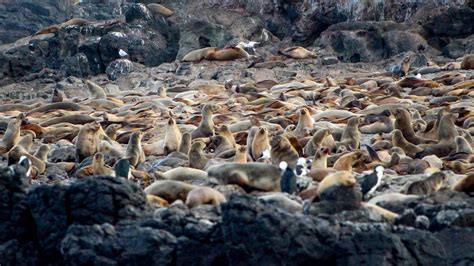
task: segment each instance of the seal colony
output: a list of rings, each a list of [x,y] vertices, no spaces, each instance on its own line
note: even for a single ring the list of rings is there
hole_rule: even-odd
[[[392,221],[399,215],[379,207],[378,203],[407,197],[428,195],[444,189],[472,194],[472,176],[474,172],[473,136],[474,130],[474,76],[460,71],[473,68],[473,55],[466,55],[453,64],[461,67],[441,66],[433,74],[425,67],[413,68],[411,56],[405,56],[393,72],[361,74],[320,78],[298,75],[288,79],[257,79],[246,84],[233,79],[224,83],[204,82],[197,85],[190,82],[184,88],[170,86],[155,92],[121,92],[116,95],[107,94],[105,82],[100,83],[83,79],[83,88],[87,88],[88,97],[80,98],[55,89],[47,101],[39,99],[24,103],[5,100],[0,109],[0,116],[7,122],[0,141],[0,155],[11,164],[27,164],[30,182],[37,183],[55,169],[63,171],[71,181],[89,176],[105,175],[129,179],[142,187],[150,204],[160,209],[180,203],[192,209],[205,204],[220,206],[233,193],[248,193],[268,202],[273,202],[292,212],[303,212],[305,204],[346,201],[347,206],[366,209]],[[253,42],[223,47],[203,47],[189,52],[181,58],[180,66],[194,66],[214,64],[226,65],[236,60],[248,63],[248,69],[281,66],[290,61],[319,60],[316,52],[297,46],[283,47],[270,56]],[[36,35],[56,32],[59,28],[71,25],[87,26],[93,22],[76,19],[39,31]],[[159,4],[148,4],[149,8],[155,16],[172,17],[174,12]],[[74,154],[50,161],[53,152],[72,150]],[[333,194],[340,189],[357,196],[342,198]],[[399,179],[400,186],[390,186],[391,179]]]

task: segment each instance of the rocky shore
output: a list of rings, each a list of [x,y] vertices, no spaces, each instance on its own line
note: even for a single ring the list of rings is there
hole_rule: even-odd
[[[42,1],[0,1],[0,129],[4,138],[12,120],[18,119],[21,126],[16,143],[0,156],[0,265],[221,265],[244,264],[273,265],[469,265],[474,264],[474,202],[472,188],[458,189],[460,180],[473,180],[474,90],[474,56],[471,67],[466,66],[468,55],[474,53],[474,2],[469,0],[387,1],[288,1],[248,0],[158,1],[174,14],[156,13],[146,5],[157,1],[96,0],[80,1],[52,0]],[[361,194],[361,185],[337,186],[321,194],[315,193],[323,180],[303,173],[296,178],[296,191],[292,195],[278,192],[286,200],[273,202],[263,199],[275,191],[262,189],[251,180],[243,184],[210,179],[208,165],[198,170],[207,178],[168,177],[169,171],[180,167],[193,168],[189,152],[169,155],[165,151],[147,154],[144,161],[131,168],[129,178],[95,175],[81,178],[75,174],[95,163],[96,156],[77,162],[76,138],[84,125],[98,123],[104,130],[114,124],[120,126],[110,148],[97,151],[105,155],[105,168],[112,169],[117,161],[124,157],[133,132],[142,131],[142,148],[165,140],[169,121],[174,121],[180,132],[192,134],[204,119],[204,107],[209,104],[217,105],[213,120],[216,126],[248,123],[232,131],[236,144],[230,156],[219,159],[211,138],[204,139],[204,158],[217,164],[235,159],[238,147],[247,146],[245,160],[277,164],[268,157],[252,158],[247,140],[253,127],[266,127],[270,137],[295,134],[301,110],[308,110],[315,125],[296,138],[299,158],[314,159],[302,150],[319,129],[329,128],[333,138],[327,166],[332,169],[339,158],[349,153],[362,154],[348,171],[358,178],[371,172],[377,164],[385,164],[384,178],[369,199]],[[165,200],[166,204],[155,204],[144,191],[151,183],[172,180],[195,186],[211,187],[225,196],[225,202],[189,208],[185,200]],[[394,140],[390,134],[398,127],[396,114],[400,108],[408,110],[413,118],[411,125],[418,136],[425,136],[439,125],[441,118],[453,114],[454,136],[434,136],[431,142],[414,144],[417,151],[392,164]],[[186,62],[182,59],[192,51],[207,47],[232,47],[253,41],[259,43],[247,49],[248,57],[235,60]],[[11,151],[29,136],[33,138],[26,152],[33,160],[42,145],[49,145],[43,169],[33,179],[13,157]],[[427,193],[406,194],[407,186],[440,172],[445,175],[444,184]],[[360,147],[344,146],[342,137],[351,117],[360,117]],[[281,55],[281,51],[290,46],[301,46],[317,54],[316,58],[295,59]],[[424,154],[439,141],[448,139],[452,145],[446,154]],[[43,112],[37,108],[60,102],[78,104]],[[73,123],[56,123],[51,120],[75,115],[86,120]],[[373,201],[377,197],[395,193],[403,199]],[[400,63],[410,57],[409,72],[400,74]],[[94,99],[90,82],[107,96]],[[471,150],[460,152],[459,138],[464,139]],[[389,127],[382,130],[368,130],[384,122]],[[379,158],[364,150],[365,145],[373,147]],[[330,110],[341,111],[336,115],[323,116]],[[87,20],[68,24],[72,18]],[[254,186],[251,193],[246,185]]]

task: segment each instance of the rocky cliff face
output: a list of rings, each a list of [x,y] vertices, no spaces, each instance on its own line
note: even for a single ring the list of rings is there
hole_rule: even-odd
[[[0,46],[0,77],[4,85],[17,80],[32,80],[40,77],[58,79],[67,76],[85,77],[104,72],[110,63],[119,58],[118,50],[122,49],[130,55],[130,60],[147,66],[154,66],[181,58],[190,50],[211,46],[221,47],[247,40],[259,41],[264,45],[268,44],[268,33],[281,39],[267,48],[272,51],[283,45],[302,44],[318,50],[320,54],[334,56],[345,62],[371,62],[386,59],[408,51],[456,58],[466,53],[474,51],[473,38],[474,13],[471,2],[462,0],[450,1],[435,0],[425,1],[274,1],[264,0],[216,1],[161,1],[176,13],[168,19],[150,14],[143,4],[137,4],[124,1],[90,1],[73,5],[65,1],[50,1],[42,2],[22,0],[0,3],[1,19]],[[28,37],[35,32],[50,25],[61,23],[72,17],[79,17],[95,22],[91,25],[63,27],[54,33]]]

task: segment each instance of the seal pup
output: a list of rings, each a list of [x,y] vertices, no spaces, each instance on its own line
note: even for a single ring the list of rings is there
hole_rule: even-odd
[[[238,145],[236,149],[236,154],[235,154],[233,162],[236,163],[245,163],[248,161],[247,154],[247,148],[244,146]]]
[[[371,174],[366,174],[358,178],[359,184],[360,184],[362,193],[364,197],[367,197],[373,194],[377,189],[380,186],[383,175],[384,169],[385,168],[381,165],[377,165],[374,169]]]
[[[92,165],[92,167],[93,175],[98,176],[102,176],[102,175],[115,177],[115,172],[112,168],[105,164],[103,154],[99,152],[95,154],[94,155]]]
[[[271,147],[268,134],[268,129],[265,127],[259,127],[254,136],[253,139],[251,147],[252,147],[251,152],[252,150],[252,156],[254,160],[258,160],[263,155],[264,151],[272,149],[271,148]]]
[[[129,142],[127,146],[124,159],[128,159],[131,166],[135,167],[139,164],[144,162],[145,160],[145,154],[141,146],[141,141],[143,134],[142,132],[137,131],[135,132],[134,132],[130,135]]]
[[[198,126],[191,134],[192,139],[208,137],[214,135],[214,123],[212,117],[213,113],[217,108],[217,106],[209,104],[205,104],[201,112],[202,116],[202,120]]]
[[[417,195],[428,195],[433,193],[437,191],[444,185],[447,180],[448,177],[447,177],[446,173],[441,172],[438,172],[434,173],[428,177],[418,181],[416,181],[412,183],[407,186],[406,194]]]
[[[279,165],[283,161],[287,162],[288,166],[292,169],[296,169],[298,158],[299,160],[299,155],[295,148],[291,144],[289,140],[285,136],[281,135],[275,135],[270,142],[271,147],[270,154],[271,160],[273,165]]]
[[[185,204],[189,209],[194,208],[200,205],[206,204],[210,204],[216,206],[220,205],[222,203],[226,202],[226,198],[225,197],[222,193],[215,189],[208,187],[196,187],[188,193]]]
[[[293,170],[288,166],[287,162],[283,161],[279,163],[279,168],[281,169],[283,173],[281,177],[280,184],[281,191],[285,193],[291,194],[295,193],[296,189],[296,176]]]
[[[170,153],[178,150],[182,137],[181,133],[179,129],[176,124],[175,120],[170,113],[170,116],[167,123],[165,131],[164,144],[164,155],[168,155]]]

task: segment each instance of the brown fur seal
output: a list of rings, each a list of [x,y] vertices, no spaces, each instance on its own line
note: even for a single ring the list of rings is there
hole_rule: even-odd
[[[331,130],[327,128],[322,128],[317,131],[314,134],[303,149],[303,154],[306,156],[314,156],[319,148],[321,148],[324,139],[331,134]]]
[[[3,137],[1,141],[0,142],[0,154],[3,154],[7,152],[20,141],[20,127],[22,122],[21,119],[16,118],[9,120],[7,128]]]
[[[186,201],[185,203],[188,208],[194,208],[200,205],[207,204],[211,204],[215,206],[217,206],[221,204],[222,203],[226,202],[225,196],[220,192],[212,188],[208,187],[197,187],[190,191],[187,196]]]
[[[402,76],[406,76],[408,74],[411,64],[411,57],[409,56],[405,56],[400,65],[400,69]]]
[[[59,90],[55,88],[53,91],[53,96],[52,94],[51,102],[54,103],[63,102],[67,100],[67,98],[64,92]]]
[[[106,93],[105,93],[104,89],[95,83],[89,80],[86,80],[85,82],[89,91],[90,100],[91,99],[107,99]]]
[[[191,137],[190,133],[186,132],[187,133],[182,134],[181,141],[178,150],[179,152],[184,154],[188,154],[191,146]]]
[[[420,195],[428,195],[433,193],[437,191],[444,185],[447,180],[447,176],[445,173],[441,172],[436,172],[427,178],[411,183],[407,188],[407,193],[405,194]]]
[[[251,162],[253,163],[228,163],[212,166],[207,169],[207,171],[209,178],[214,178],[223,184],[236,184],[247,190],[251,190],[253,189],[267,191],[280,191],[280,181],[281,175],[280,170],[277,166],[269,164]]]
[[[289,198],[288,196],[283,193],[271,193],[260,196],[259,195],[259,199],[272,204],[272,205],[285,210],[292,213],[302,213],[303,209],[303,205],[298,202]]]
[[[205,165],[207,164],[208,160],[204,153],[204,149],[206,146],[205,142],[199,141],[194,141],[192,144],[188,154],[189,160],[189,166],[192,168],[200,169],[204,169]]]
[[[141,146],[141,141],[143,134],[142,132],[136,131],[137,132],[133,132],[130,136],[129,143],[128,143],[124,159],[128,159],[129,162],[131,166],[135,167],[139,164],[144,162],[145,160],[145,154]]]
[[[343,132],[341,137],[341,141],[337,144],[342,145],[343,145],[347,147],[352,150],[359,149],[360,145],[361,134],[358,128],[360,120],[360,118],[358,117],[353,117],[349,119],[347,124]]]
[[[271,149],[270,142],[269,143],[268,129],[264,127],[259,127],[254,136],[253,135],[253,140],[251,146],[251,150],[253,159],[256,160],[262,157],[264,151],[269,150]]]
[[[229,142],[232,146],[232,147],[236,147],[236,143],[235,138],[233,134],[230,130],[226,125],[221,125],[217,128],[216,132],[217,134],[225,137]]]
[[[169,205],[168,201],[160,197],[152,195],[146,195],[147,199],[147,202],[150,204],[159,206],[164,207],[168,207]]]
[[[147,6],[147,7],[153,15],[160,15],[167,18],[168,17],[172,16],[174,14],[171,10],[160,4],[152,3],[145,6]]]
[[[317,193],[321,199],[325,191],[332,187],[337,186],[353,187],[355,186],[357,182],[353,175],[350,172],[346,171],[340,171],[335,173],[334,173],[327,176],[321,181],[318,187],[317,192]]]
[[[312,129],[313,127],[313,119],[310,114],[307,108],[302,108],[299,113],[299,116],[297,125],[294,131],[293,132],[297,138],[301,138],[306,136],[307,129]]]
[[[278,135],[273,137],[270,143],[271,147],[271,153],[270,153],[272,164],[279,165],[283,161],[287,162],[289,167],[292,169],[296,169],[297,162],[299,158],[299,155],[295,148],[291,145],[290,141],[283,135]]]
[[[214,135],[214,123],[212,117],[213,111],[217,110],[217,106],[208,104],[206,104],[202,109],[201,113],[202,115],[202,119],[198,127],[191,133],[192,139],[207,137]]]
[[[469,54],[465,56],[464,56],[462,61],[461,64],[461,68],[464,69],[468,70],[470,69],[474,69],[474,54]]]
[[[316,58],[317,58],[317,54],[302,47],[296,46],[292,46],[294,47],[290,47],[280,50],[279,53],[291,58],[297,59]]]
[[[474,193],[474,173],[471,173],[457,182],[453,187],[454,190],[467,193]]]
[[[341,156],[334,164],[333,168],[337,171],[352,171],[352,168],[363,155],[363,153],[359,151],[353,151],[355,152],[348,153]]]
[[[166,155],[172,152],[177,151],[180,145],[181,140],[182,136],[180,131],[176,124],[176,122],[174,118],[170,116],[167,123],[165,131],[164,144],[164,154]]]
[[[95,154],[99,149],[99,142],[100,144],[99,136],[101,131],[103,131],[99,123],[97,122],[92,122],[81,127],[77,136],[76,143],[75,142],[76,150],[76,162],[79,163],[86,158]]]
[[[115,176],[115,170],[110,167],[106,165],[105,164],[103,156],[103,154],[99,152],[95,154],[94,155],[92,165],[92,167],[93,175],[98,176],[102,175],[111,176]]]
[[[220,49],[213,52],[207,54],[205,58],[205,59],[210,60],[215,60],[222,61],[233,60],[243,58],[248,58],[250,57],[248,53],[244,50],[238,47],[230,47],[228,48]]]
[[[27,117],[28,116],[35,113],[44,113],[55,110],[61,110],[78,111],[82,109],[82,107],[78,104],[70,102],[60,102],[58,103],[53,103],[49,104],[39,107],[33,109],[26,113]]]
[[[394,124],[395,129],[397,129],[401,131],[405,139],[415,145],[423,143],[427,143],[434,142],[428,139],[425,139],[416,135],[413,129],[412,124],[411,114],[406,110],[401,108],[397,108],[392,111],[396,118],[395,125]]]
[[[207,180],[207,173],[204,171],[197,169],[185,167],[177,167],[170,170],[169,170],[162,174],[163,178],[165,178],[169,180],[182,181],[204,180]]]
[[[405,139],[401,131],[397,129],[394,129],[392,133],[392,143],[394,147],[399,147],[409,156],[413,158],[418,153],[422,151],[423,151],[423,149],[411,143]]]
[[[204,59],[212,53],[217,51],[219,49],[216,47],[208,47],[206,48],[205,48],[194,50],[190,52],[183,57],[182,61],[189,62],[200,61]]]
[[[82,125],[93,122],[98,120],[97,118],[82,114],[75,114],[73,115],[68,115],[57,117],[52,118],[40,123],[40,126],[45,127],[47,127],[63,123],[77,124]]]
[[[238,146],[236,149],[236,154],[235,154],[233,162],[236,163],[246,163],[247,161],[247,150],[245,146]]]
[[[463,153],[472,154],[473,152],[472,146],[471,146],[465,138],[461,136],[457,136],[456,138],[455,136],[456,149],[456,153]]]
[[[185,202],[187,197],[188,193],[196,187],[196,186],[188,184],[183,182],[172,180],[158,180],[153,183],[144,189],[144,192],[149,195],[157,196],[164,199],[170,203],[174,202],[176,200],[180,200]]]
[[[115,141],[117,138],[117,132],[120,126],[121,125],[115,124],[111,124],[105,129],[105,133],[111,140]]]
[[[231,150],[235,150],[234,149],[232,145],[225,136],[215,135],[210,138],[210,143],[208,147],[209,149],[213,149],[214,151],[214,157],[219,157],[220,154],[227,151]]]

